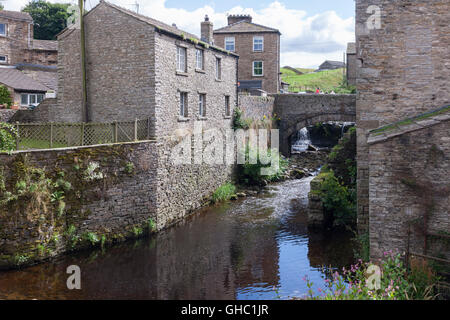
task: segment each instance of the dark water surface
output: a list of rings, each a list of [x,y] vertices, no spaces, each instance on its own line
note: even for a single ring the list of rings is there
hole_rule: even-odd
[[[0,272],[0,299],[286,299],[303,296],[309,291],[303,278],[306,274],[314,283],[314,287],[322,287],[331,269],[347,266],[354,261],[350,234],[336,233],[315,233],[308,231],[306,224],[307,195],[311,178],[271,185],[263,194],[216,207],[204,209],[179,224],[151,238],[125,243],[101,250],[80,253],[17,271]],[[66,286],[66,268],[73,263],[81,268],[81,290],[68,290]]]

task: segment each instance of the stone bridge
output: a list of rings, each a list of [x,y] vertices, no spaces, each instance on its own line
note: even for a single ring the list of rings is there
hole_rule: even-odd
[[[281,120],[279,121],[280,137],[280,151],[285,156],[290,156],[291,148],[291,139],[295,133],[304,127],[321,122],[333,121],[346,122],[356,122],[356,95],[344,94],[346,95],[316,94],[280,94],[275,95],[274,112]]]

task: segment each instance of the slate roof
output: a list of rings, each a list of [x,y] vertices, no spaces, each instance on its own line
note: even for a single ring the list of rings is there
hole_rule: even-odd
[[[345,63],[344,63],[341,61],[334,61],[326,60],[325,62],[321,64],[319,68],[321,68],[325,65],[330,65],[334,67],[340,67],[338,68],[345,67]]]
[[[0,83],[1,83],[18,91],[38,91],[45,92],[51,89],[36,81],[19,70],[15,68],[0,68]]]
[[[58,49],[58,45],[57,41],[49,40],[38,40],[34,39],[33,42],[33,49],[38,50],[57,51]]]
[[[25,12],[13,11],[4,10],[0,10],[0,18],[2,17],[4,18],[18,20],[33,22],[33,20],[30,14]]]
[[[272,28],[257,24],[248,22],[249,21],[240,21],[233,24],[214,30],[214,33],[251,33],[270,32],[279,33],[280,35],[280,30]]]

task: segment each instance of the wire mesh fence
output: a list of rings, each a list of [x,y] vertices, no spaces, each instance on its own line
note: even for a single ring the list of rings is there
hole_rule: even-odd
[[[85,146],[101,144],[117,143],[148,140],[153,138],[154,133],[150,119],[127,121],[103,123],[15,123],[18,134],[16,138],[16,150],[40,149]]]

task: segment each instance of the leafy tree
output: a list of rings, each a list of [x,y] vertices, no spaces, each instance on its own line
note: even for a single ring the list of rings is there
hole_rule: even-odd
[[[9,107],[12,105],[13,101],[11,95],[9,91],[5,86],[1,85],[0,86],[0,104],[5,104]]]
[[[56,3],[52,3],[42,0],[31,0],[22,11],[30,14],[34,22],[34,35],[35,39],[46,40],[56,40],[56,35],[64,29],[67,25],[67,19],[72,15],[67,10],[70,4]]]
[[[3,3],[2,5],[0,2],[0,11],[4,9]]]

